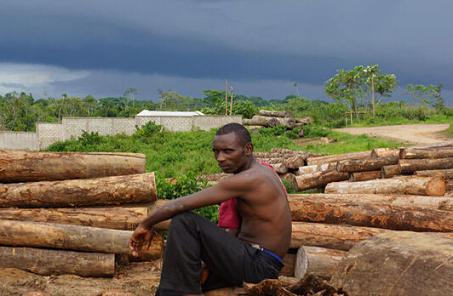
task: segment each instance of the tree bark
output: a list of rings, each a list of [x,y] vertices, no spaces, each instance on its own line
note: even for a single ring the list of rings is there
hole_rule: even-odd
[[[331,163],[327,163],[315,165],[301,166],[296,173],[296,175],[299,175],[312,174],[316,172],[332,170],[335,170],[336,168],[337,163],[335,162]]]
[[[395,232],[378,235],[357,245],[349,251],[348,256],[340,262],[336,272],[330,281],[333,286],[340,288],[349,296],[362,295],[398,295],[402,296],[425,295],[450,295],[453,290],[453,260],[451,260],[453,252],[453,239],[439,237],[435,235],[400,232]]]
[[[397,230],[453,232],[453,199],[445,197],[409,196],[364,194],[289,194],[289,201],[293,221],[314,222],[318,222],[336,224],[346,224],[358,226],[363,226]]]
[[[362,159],[369,158],[371,154],[370,154],[369,150],[365,152],[356,152],[343,154],[312,157],[307,158],[307,165],[314,165],[326,163],[331,162],[337,162],[342,160],[351,159]]]
[[[400,159],[399,164],[401,168],[401,173],[411,173],[417,171],[425,170],[444,169],[453,169],[453,158],[440,158],[438,159]]]
[[[130,250],[128,244],[133,232],[125,230],[116,230],[101,228],[83,226],[36,222],[5,220],[0,220],[0,245],[8,246],[31,247],[47,248],[80,251],[121,254],[130,254]],[[161,256],[163,248],[163,238],[157,233],[153,238],[149,247],[142,252],[144,257],[157,259]]]
[[[314,246],[332,249],[335,249],[347,251],[357,243],[380,233],[392,231],[378,228],[343,225],[319,223],[301,222],[292,222],[292,231],[291,248],[298,248],[302,246]]]
[[[367,171],[380,170],[384,166],[390,165],[394,165],[398,163],[398,159],[393,157],[386,158],[378,158],[356,159],[352,159],[342,160],[338,162],[337,167],[338,172],[360,172]]]
[[[0,150],[0,183],[14,183],[19,182],[42,181],[93,178],[98,177],[124,175],[145,173],[145,168],[146,160],[144,154],[128,153],[61,153],[39,152],[15,151],[8,151]]]
[[[298,189],[302,191],[309,189],[322,187],[331,182],[347,180],[349,178],[349,174],[346,172],[339,172],[334,169],[333,170],[321,171],[310,174],[296,176],[296,180],[298,185]]]
[[[349,181],[353,182],[364,181],[370,180],[377,179],[381,178],[381,170],[377,170],[379,171],[373,171],[357,172],[351,173],[349,180]]]
[[[299,248],[296,257],[296,261],[295,265],[294,274],[296,278],[301,279],[306,275],[310,274],[327,279],[330,279],[335,272],[339,263],[347,254],[347,252],[338,250],[316,247],[304,246]]]
[[[148,216],[153,209],[162,205],[166,201],[158,199],[155,203],[135,206],[109,207],[77,208],[33,208],[29,209],[11,208],[0,208],[0,219],[7,220],[14,220],[68,224],[123,230],[134,230],[141,221]],[[164,221],[154,226],[157,230],[165,229],[167,222]]]
[[[294,277],[295,266],[296,260],[296,254],[292,254],[288,253],[283,258],[283,263],[284,265],[281,271],[280,270],[280,275],[290,277]]]
[[[431,177],[405,176],[401,176],[388,179],[379,179],[357,182],[333,182],[328,184],[325,189],[324,193],[349,194],[402,194],[416,195],[443,196],[446,191],[446,182],[444,178],[439,176]]]
[[[130,203],[151,202],[156,200],[156,187],[154,173],[106,177],[93,179],[54,181],[45,181],[28,183],[8,184],[0,184],[0,207],[62,207],[104,205],[109,205]]]
[[[453,146],[446,146],[444,147],[436,147],[414,148],[405,148],[400,151],[400,158],[405,159],[424,159],[429,158],[427,159],[449,158],[453,158]]]
[[[43,249],[29,248],[5,247],[0,246],[0,268],[16,268],[33,272],[37,274],[46,275],[73,274],[90,277],[96,277],[113,276],[115,269],[115,254],[91,253]]]
[[[296,155],[291,157],[283,159],[283,164],[289,169],[299,169],[297,168],[302,167],[305,165],[306,157],[307,156],[300,155]]]
[[[397,165],[393,165],[385,166],[381,168],[381,172],[382,178],[390,178],[394,176],[401,175],[401,168],[399,164],[395,164]]]
[[[273,127],[281,125],[287,127],[285,128],[291,129],[295,127],[296,121],[292,118],[269,117],[264,116],[255,115],[250,119],[246,121],[244,121],[244,125],[256,125],[268,127]]]
[[[293,174],[291,173],[287,173],[281,176],[282,181],[283,180],[286,180],[293,188],[297,188],[297,183],[296,176]]]
[[[433,176],[441,176],[445,178],[446,179],[453,179],[453,169],[446,169],[444,170],[426,170],[418,171],[414,172],[415,175],[420,176],[432,177]]]
[[[374,158],[394,158],[399,159],[400,151],[400,149],[390,148],[376,148],[371,151],[371,157]]]
[[[291,117],[291,115],[289,112],[285,111],[281,111],[265,110],[259,110],[258,114],[262,116],[271,117],[283,117],[281,118],[287,117]]]

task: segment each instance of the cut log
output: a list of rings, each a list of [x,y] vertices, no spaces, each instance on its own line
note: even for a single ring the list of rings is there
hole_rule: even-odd
[[[336,271],[337,267],[339,263],[347,254],[347,252],[338,250],[316,247],[304,246],[299,248],[296,256],[296,260],[294,272],[295,277],[301,279],[306,275],[311,274],[322,278],[329,279]]]
[[[432,176],[441,176],[445,178],[446,179],[453,179],[453,169],[447,169],[443,170],[430,170],[418,171],[414,172],[415,175],[420,176],[427,176],[425,177]]]
[[[331,224],[303,222],[292,222],[292,231],[291,248],[298,248],[302,246],[316,246],[326,248],[342,250],[346,251],[353,247],[357,243],[380,233],[392,231],[378,228]]]
[[[384,166],[390,165],[394,165],[398,163],[398,158],[387,157],[389,158],[378,158],[356,159],[352,159],[342,160],[338,162],[337,167],[338,172],[360,172],[367,171],[380,170]]]
[[[81,277],[74,275],[62,275],[42,276],[17,269],[11,268],[6,268],[0,269],[0,277],[1,281],[0,290],[0,295],[24,295],[34,291],[43,293],[50,296],[74,296],[78,295],[89,296],[137,296],[154,295],[159,282],[160,273],[153,262],[148,262],[144,263],[135,263],[123,268],[118,268],[113,278],[93,278]]]
[[[385,166],[381,168],[381,172],[382,178],[390,178],[394,176],[401,175],[401,168],[399,164],[395,165],[393,165]]]
[[[289,129],[293,129],[295,126],[296,122],[293,118],[289,118],[271,117],[255,115],[250,119],[246,121],[243,121],[244,125],[256,125],[268,127],[283,126],[284,126]]]
[[[399,159],[400,151],[400,149],[390,148],[376,148],[371,151],[371,157],[374,158],[394,158]]]
[[[283,258],[283,263],[284,265],[281,271],[280,270],[280,275],[290,277],[294,277],[295,266],[296,260],[296,254],[287,253]]]
[[[346,258],[341,261],[335,274],[331,280],[331,284],[351,296],[360,295],[398,295],[403,296],[426,295],[451,295],[453,288],[453,260],[451,260],[453,252],[453,239],[442,238],[428,234],[418,234],[403,232],[395,232],[378,235],[353,247]]]
[[[290,173],[287,173],[283,175],[282,174],[281,179],[286,181],[289,185],[295,189],[297,189],[297,183],[296,176],[294,174]]]
[[[130,250],[128,244],[133,232],[125,230],[117,230],[74,225],[70,225],[50,223],[21,221],[7,220],[0,220],[0,245],[9,246],[32,247],[46,248],[93,252],[123,254],[130,254]],[[163,250],[163,238],[157,233],[153,238],[149,248],[143,251],[143,257],[158,259],[161,255]]]
[[[453,147],[449,146],[445,147],[439,147],[413,148],[409,148],[401,149],[400,154],[400,158],[405,159],[428,159],[449,158],[453,158]]]
[[[321,171],[325,171],[332,170],[336,169],[337,162],[332,162],[330,163],[326,163],[322,164],[305,166],[299,167],[298,172],[297,170],[296,175],[301,175],[310,174]]]
[[[305,165],[306,157],[307,159],[306,155],[296,155],[291,157],[283,159],[283,164],[289,169],[297,169]]]
[[[286,174],[288,172],[288,168],[282,163],[275,163],[273,164],[272,165],[272,166],[276,173],[281,174]]]
[[[453,158],[441,158],[439,159],[400,159],[399,164],[401,168],[401,173],[411,173],[417,171],[425,170],[444,169],[453,169]]]
[[[312,157],[307,158],[307,165],[314,165],[326,163],[331,162],[337,162],[342,160],[351,159],[362,159],[369,158],[371,154],[371,152],[367,151],[365,152],[357,152],[342,154],[324,156]]]
[[[0,183],[11,183],[35,181],[44,181],[74,179],[89,178],[145,173],[145,168],[146,160],[144,154],[128,153],[58,153],[42,152],[10,151],[0,150]]]
[[[45,181],[28,183],[8,184],[0,184],[0,207],[58,207],[96,205],[109,205],[133,203],[150,202],[156,200],[156,187],[154,173],[132,175],[107,177],[92,179],[81,179],[58,181]]]
[[[262,116],[273,117],[291,117],[291,113],[286,111],[282,111],[266,110],[259,110],[258,114]]]
[[[67,251],[30,248],[4,247],[0,246],[0,268],[16,268],[33,272],[37,274],[46,275],[73,274],[90,277],[96,277],[113,276],[115,268],[115,258],[114,254],[90,253]]]
[[[419,231],[453,232],[453,200],[449,197],[408,196],[364,194],[289,194],[289,201],[293,221],[330,223],[383,228],[387,229]]]
[[[377,170],[379,171],[373,171],[357,172],[351,173],[349,180],[349,181],[353,182],[364,181],[370,180],[377,179],[381,178],[381,170]]]
[[[311,174],[307,174],[296,176],[296,180],[298,185],[298,189],[302,191],[303,190],[322,187],[331,182],[348,180],[349,174],[345,172],[339,172],[334,169],[330,170],[324,171],[319,171]]]
[[[443,196],[446,191],[446,182],[444,178],[439,176],[431,177],[405,176],[400,176],[388,179],[379,179],[356,182],[333,182],[328,184],[325,189],[324,193],[349,194],[357,194],[361,193],[366,194],[403,194],[416,195]]]
[[[64,224],[70,224],[103,228],[125,230],[134,230],[141,221],[149,215],[153,208],[161,206],[166,201],[162,200],[157,200],[154,204],[133,206],[111,207],[75,208],[33,208],[29,209],[7,208],[0,208],[0,219],[5,220],[15,220],[41,222],[46,222]],[[166,222],[162,222],[154,226],[159,230],[166,227]]]
[[[305,117],[301,118],[295,118],[295,119],[297,123],[308,124],[313,123],[313,118],[311,117]]]

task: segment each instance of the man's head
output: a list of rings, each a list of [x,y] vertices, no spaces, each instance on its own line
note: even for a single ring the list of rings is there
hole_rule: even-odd
[[[220,128],[217,132],[212,145],[216,160],[223,171],[227,173],[237,173],[247,168],[252,158],[253,147],[250,134],[246,128],[240,124],[236,123],[230,123]]]

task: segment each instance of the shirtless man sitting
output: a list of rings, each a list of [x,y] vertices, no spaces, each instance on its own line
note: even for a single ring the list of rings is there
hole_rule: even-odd
[[[139,250],[150,242],[153,233],[152,226],[160,222],[172,218],[168,234],[159,288],[155,295],[201,295],[202,292],[229,286],[241,286],[243,282],[256,283],[269,278],[277,278],[283,265],[282,259],[289,247],[291,236],[291,216],[286,193],[279,178],[273,171],[257,162],[253,156],[253,147],[249,132],[240,124],[232,123],[224,126],[218,130],[212,144],[212,148],[216,159],[222,170],[233,175],[223,179],[214,186],[190,195],[171,200],[140,223],[131,237],[130,246],[133,254],[137,254]],[[241,224],[236,238],[208,220],[189,211],[193,209],[220,203],[231,198],[236,198],[238,212],[241,218]],[[200,281],[201,261],[208,265],[209,273],[207,281],[201,285]]]

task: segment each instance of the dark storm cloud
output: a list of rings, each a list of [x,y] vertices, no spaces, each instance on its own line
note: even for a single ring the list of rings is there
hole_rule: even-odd
[[[379,63],[385,72],[395,73],[401,85],[408,83],[443,83],[448,88],[453,88],[453,40],[450,36],[453,22],[450,16],[453,6],[452,1],[333,1],[182,1],[42,1],[1,1],[0,22],[0,62],[41,64],[88,70],[113,70],[126,73],[134,72],[149,75],[153,74],[194,79],[235,79],[241,81],[273,80],[292,81],[321,85],[340,68],[350,68],[356,65]]]

